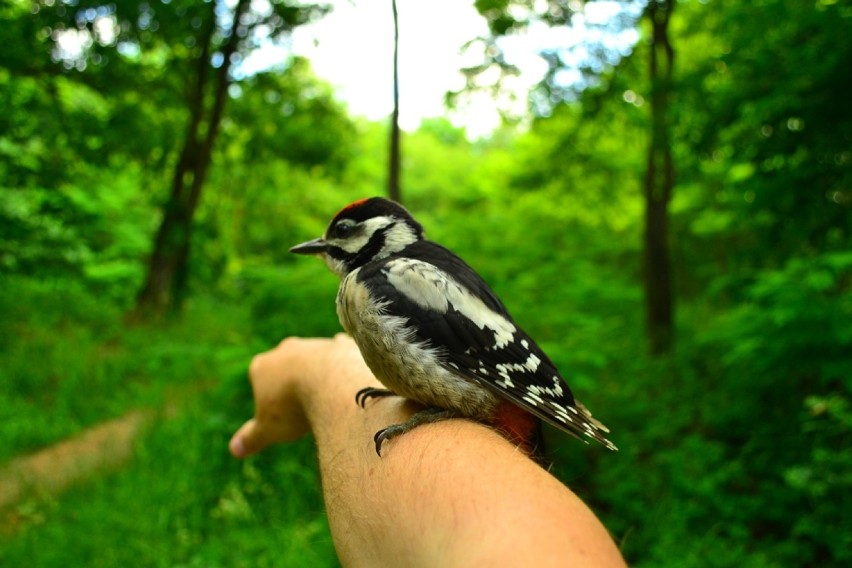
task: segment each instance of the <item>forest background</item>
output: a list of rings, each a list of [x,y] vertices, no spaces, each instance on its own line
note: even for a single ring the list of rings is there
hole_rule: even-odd
[[[532,93],[530,115],[474,142],[445,119],[431,119],[401,136],[400,197],[436,240],[450,246],[479,270],[564,372],[572,387],[611,429],[617,455],[550,434],[555,473],[598,512],[632,566],[847,566],[852,560],[852,388],[852,4],[845,0],[654,0],[622,3],[640,17],[611,24],[638,27],[640,41],[619,58],[588,44],[582,61],[558,52],[543,53],[552,71]],[[275,448],[242,463],[227,455],[227,438],[252,412],[245,370],[250,357],[288,335],[329,335],[339,330],[333,304],[337,281],[320,263],[290,257],[289,246],[320,234],[332,213],[353,199],[388,191],[390,125],[352,118],[303,58],[255,75],[240,74],[238,64],[267,37],[282,36],[324,15],[326,7],[280,1],[1,0],[0,5],[0,426],[0,463],[7,463],[136,409],[153,413],[123,468],[92,477],[61,495],[33,488],[1,509],[0,564],[7,566],[337,566],[326,522],[310,440]],[[510,74],[498,38],[522,32],[534,22],[566,27],[583,2],[476,1],[490,28],[481,68],[467,70],[473,85],[487,68]],[[64,52],[58,40],[65,33],[79,34],[81,51]]]

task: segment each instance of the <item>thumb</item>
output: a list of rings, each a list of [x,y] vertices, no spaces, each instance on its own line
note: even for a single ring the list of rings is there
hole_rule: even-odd
[[[229,450],[234,457],[242,459],[259,452],[268,446],[269,444],[257,422],[253,417],[245,423],[232,437],[229,443]]]

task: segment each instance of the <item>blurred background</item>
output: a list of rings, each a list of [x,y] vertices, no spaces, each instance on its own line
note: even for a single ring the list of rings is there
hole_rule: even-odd
[[[0,566],[336,566],[310,438],[238,463],[227,454],[228,437],[253,411],[245,371],[251,356],[289,335],[331,335],[340,329],[333,309],[337,280],[320,262],[289,256],[288,247],[319,235],[335,210],[360,196],[393,195],[413,211],[431,237],[458,252],[490,282],[517,319],[559,365],[575,393],[611,428],[616,454],[549,432],[555,472],[600,515],[632,566],[677,567],[848,566],[852,559],[852,66],[852,4],[847,0],[447,1],[398,3],[399,57],[395,75],[393,2],[364,0],[311,4],[287,0],[0,0],[0,507]]]

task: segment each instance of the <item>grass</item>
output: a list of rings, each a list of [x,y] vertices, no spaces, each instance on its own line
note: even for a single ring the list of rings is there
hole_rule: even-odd
[[[226,449],[229,436],[252,412],[251,391],[244,372],[252,355],[272,342],[258,337],[256,324],[263,321],[268,336],[275,336],[275,311],[261,311],[254,322],[251,317],[252,300],[223,302],[210,298],[194,298],[181,321],[158,326],[124,327],[119,309],[70,282],[38,282],[22,279],[4,279],[0,310],[0,362],[5,386],[0,392],[0,463],[71,436],[90,426],[137,408],[160,409],[152,425],[136,442],[133,461],[120,472],[106,473],[57,497],[36,494],[0,514],[0,566],[64,567],[69,564],[91,566],[334,566],[338,565],[328,530],[311,439],[277,447],[242,463],[232,458]]]
[[[199,299],[188,306],[186,315],[180,322],[163,326],[126,328],[120,324],[121,312],[114,306],[100,300],[70,282],[37,282],[20,279],[4,279],[0,310],[0,361],[4,386],[0,392],[0,463],[58,441],[106,419],[113,418],[135,408],[159,408],[181,393],[194,391],[200,385],[212,383],[225,374],[244,370],[249,357],[262,345],[248,334],[247,310],[238,306],[216,303],[211,299]]]
[[[529,331],[540,340],[587,405],[612,428],[619,453],[584,447],[560,435],[551,436],[558,463],[553,471],[589,503],[621,543],[628,561],[635,566],[745,566],[757,568],[797,565],[848,566],[849,434],[848,388],[837,378],[848,376],[848,290],[800,296],[799,274],[771,275],[754,301],[726,311],[696,302],[679,305],[679,345],[675,356],[653,360],[645,356],[635,286],[575,266],[570,285],[550,298],[533,295],[534,290],[551,290],[535,281],[555,281],[556,275],[544,273],[529,281],[491,267],[501,291]],[[184,392],[176,417],[160,419],[138,443],[135,461],[125,470],[79,487],[57,500],[39,497],[19,504],[10,517],[21,521],[13,533],[0,536],[0,565],[65,566],[69,562],[89,566],[332,566],[337,564],[326,523],[310,440],[274,448],[244,463],[231,459],[225,449],[229,435],[251,414],[252,402],[244,371],[251,355],[289,333],[327,335],[338,330],[333,308],[334,281],[317,262],[253,272],[242,284],[239,297],[225,303],[196,298],[181,323],[159,328],[122,329],[118,311],[75,287],[13,281],[0,301],[0,358],[5,388],[0,390],[0,454],[5,458],[67,436],[81,428],[139,406],[160,407],[177,392]],[[827,331],[802,346],[801,332],[812,319]],[[197,393],[189,387],[200,382],[214,387]],[[560,305],[561,310],[542,310],[540,305]]]
[[[35,499],[19,504],[13,515],[22,523],[14,533],[0,536],[0,564],[8,566],[64,567],[71,564],[91,567],[148,566],[337,566],[325,517],[311,439],[279,447],[241,463],[227,454],[227,439],[248,413],[248,389],[242,377],[235,376],[213,391],[202,394],[188,403],[176,418],[161,418],[137,444],[135,462],[122,472],[106,476],[75,489],[58,500]]]

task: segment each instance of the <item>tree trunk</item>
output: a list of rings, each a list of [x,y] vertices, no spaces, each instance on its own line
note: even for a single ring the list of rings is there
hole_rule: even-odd
[[[396,0],[392,0],[392,6],[394,25],[393,77],[393,101],[394,105],[392,114],[391,123],[388,188],[389,199],[401,202],[400,185],[400,166],[401,158],[399,116],[399,83],[398,60],[399,35],[398,14]]]
[[[651,97],[651,138],[648,150],[644,189],[646,201],[644,243],[644,277],[646,304],[646,322],[650,352],[655,355],[663,354],[671,351],[673,347],[673,300],[668,239],[668,207],[674,184],[674,171],[669,132],[668,114],[673,72],[674,52],[668,36],[669,23],[674,5],[673,0],[652,0],[647,7],[647,14],[652,26],[650,69]]]
[[[161,317],[168,312],[179,312],[186,294],[193,221],[211,160],[212,152],[221,121],[229,83],[229,72],[232,56],[236,51],[239,38],[237,31],[240,18],[249,6],[249,0],[239,0],[235,8],[230,35],[221,49],[223,60],[217,69],[213,85],[212,104],[208,107],[205,103],[211,85],[208,80],[210,65],[210,54],[215,28],[215,13],[211,9],[210,20],[201,40],[202,50],[196,63],[196,79],[189,100],[189,120],[183,147],[175,169],[169,198],[164,208],[163,218],[155,239],[146,280],[137,298],[136,315],[146,317]]]

